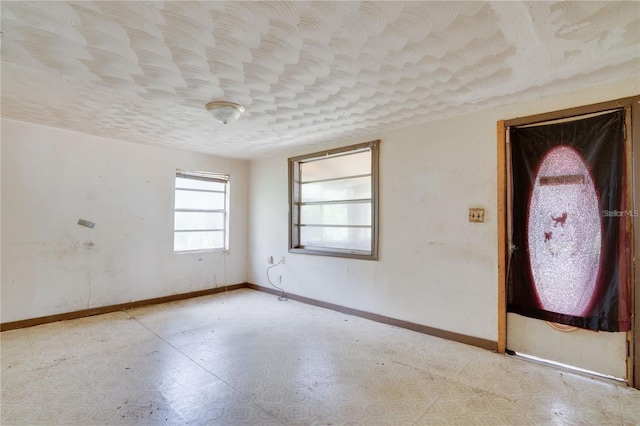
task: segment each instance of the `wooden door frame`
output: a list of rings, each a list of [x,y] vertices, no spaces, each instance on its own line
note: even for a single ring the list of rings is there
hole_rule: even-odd
[[[499,353],[505,353],[507,346],[507,332],[506,289],[508,256],[507,243],[507,158],[508,149],[507,132],[511,126],[528,125],[562,119],[620,108],[625,108],[632,118],[626,123],[628,145],[626,151],[627,165],[631,164],[629,192],[630,198],[629,208],[635,212],[640,210],[640,184],[636,178],[636,174],[640,174],[640,95],[616,100],[525,117],[497,121],[497,196],[498,248],[498,341],[497,347]],[[640,289],[637,283],[640,278],[640,260],[635,260],[640,254],[640,217],[631,217],[631,224],[631,257],[632,261],[631,274],[631,283],[632,319],[631,330],[628,334],[628,352],[627,379],[630,385],[640,390],[640,319],[640,315],[634,315],[640,308]]]

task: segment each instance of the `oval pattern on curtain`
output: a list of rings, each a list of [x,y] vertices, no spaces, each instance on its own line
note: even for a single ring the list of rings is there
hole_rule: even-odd
[[[535,288],[540,305],[545,310],[569,315],[582,316],[589,306],[595,290],[598,271],[600,266],[602,238],[600,212],[596,190],[590,172],[580,154],[574,148],[562,145],[549,150],[544,157],[536,175],[528,210],[528,242],[529,260]]]

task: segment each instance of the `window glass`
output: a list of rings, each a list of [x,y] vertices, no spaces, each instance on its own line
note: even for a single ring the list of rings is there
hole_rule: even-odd
[[[175,198],[175,205],[176,209],[198,209],[215,210],[224,209],[225,201],[225,194],[223,193],[212,192],[188,191],[176,189]]]
[[[290,252],[360,258],[373,260],[377,259],[377,225],[378,141],[311,154],[289,159],[290,221]]]
[[[316,159],[312,161],[301,163],[302,182],[339,178],[346,176],[353,176],[371,174],[371,151],[357,152],[350,154],[343,154],[331,157]]]
[[[209,190],[220,191],[225,192],[226,183],[219,182],[208,180],[203,180],[195,178],[176,177],[176,188]]]
[[[215,248],[223,248],[224,244],[224,231],[208,231],[206,232],[179,232],[175,233],[174,242],[176,251],[194,251]]]
[[[223,212],[216,212],[212,213],[204,212],[176,212],[174,217],[175,219],[175,229],[186,230],[203,230],[224,229],[224,224],[225,216]]]
[[[366,251],[370,249],[371,239],[371,228],[343,228],[321,227],[302,227],[301,232],[301,244],[304,246],[312,246],[321,249],[337,249]]]
[[[307,202],[337,200],[371,199],[371,175],[362,177],[341,179],[321,182],[305,183],[301,184],[301,198],[302,202]]]
[[[371,203],[358,203],[354,204],[304,205],[301,208],[301,214],[300,223],[303,225],[356,225],[354,226],[366,225],[371,226]]]
[[[200,172],[191,172],[177,171],[175,185],[174,238],[174,252],[182,252],[219,249],[224,249],[228,247],[228,209],[229,201],[228,184],[229,176]]]

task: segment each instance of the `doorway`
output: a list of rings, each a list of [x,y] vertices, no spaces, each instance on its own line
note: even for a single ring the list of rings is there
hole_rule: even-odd
[[[632,106],[637,104],[637,97],[608,103],[498,123],[499,197],[499,352],[510,351],[572,366],[621,379],[634,384],[634,348],[632,316],[633,308],[633,276],[632,261],[635,200],[632,190],[632,141],[631,134]]]

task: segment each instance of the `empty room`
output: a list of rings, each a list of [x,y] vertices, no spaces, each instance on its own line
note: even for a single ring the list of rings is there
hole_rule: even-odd
[[[1,1],[0,420],[1,425],[640,425],[639,205],[640,141],[640,3],[636,1],[382,1]]]

